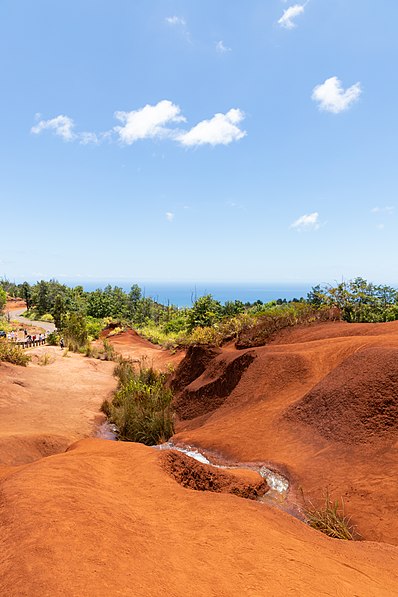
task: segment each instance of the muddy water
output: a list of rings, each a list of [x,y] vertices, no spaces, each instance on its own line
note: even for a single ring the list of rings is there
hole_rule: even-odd
[[[153,447],[159,450],[176,450],[204,464],[208,464],[221,469],[229,469],[250,470],[258,472],[266,481],[269,487],[268,492],[263,496],[256,500],[279,508],[298,518],[302,519],[300,512],[288,499],[289,493],[289,483],[286,477],[266,466],[246,465],[229,465],[219,464],[211,461],[209,457],[194,447],[190,446],[178,446],[169,441],[169,442]]]
[[[116,426],[112,424],[107,421],[106,421],[96,428],[95,437],[102,439],[114,441],[118,440],[117,439],[117,430]]]

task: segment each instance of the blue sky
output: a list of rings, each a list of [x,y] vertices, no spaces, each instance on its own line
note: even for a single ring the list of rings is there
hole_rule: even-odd
[[[3,0],[0,6],[0,196],[3,218],[0,240],[0,272],[12,278],[102,279],[144,281],[329,282],[358,275],[377,281],[398,283],[397,246],[397,195],[398,3],[392,0],[332,0],[286,1],[278,0],[184,0],[58,0]]]

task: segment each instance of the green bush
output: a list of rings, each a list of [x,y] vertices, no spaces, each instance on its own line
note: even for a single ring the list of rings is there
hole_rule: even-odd
[[[55,332],[51,332],[47,337],[46,341],[48,345],[50,345],[55,346],[59,344],[60,339],[59,335]]]
[[[47,313],[43,315],[42,315],[40,319],[40,321],[47,322],[53,322],[54,320],[53,316],[51,314]]]
[[[29,355],[19,346],[4,339],[0,339],[0,361],[3,361],[22,366],[26,366],[31,359]]]
[[[115,368],[115,374],[119,380],[119,388],[116,392],[112,401],[105,400],[102,406],[102,411],[106,414],[110,421],[117,426],[120,440],[139,442],[148,445],[153,445],[167,441],[174,434],[174,428],[171,404],[172,398],[171,390],[165,386],[166,378],[164,374],[158,373],[152,368],[146,368],[142,366],[136,372],[133,362],[128,360],[121,360]]]

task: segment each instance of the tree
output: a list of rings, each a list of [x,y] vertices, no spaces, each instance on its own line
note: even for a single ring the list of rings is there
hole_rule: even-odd
[[[88,335],[85,316],[81,313],[69,313],[64,322],[63,331],[66,340],[70,349],[75,351],[85,346],[87,342]]]
[[[59,331],[62,327],[63,320],[63,316],[65,312],[65,304],[63,298],[60,294],[58,294],[55,299],[54,307],[53,308],[51,313],[54,319],[54,324]]]
[[[25,301],[28,312],[29,311],[32,305],[32,299],[31,288],[28,282],[25,281],[22,285],[21,287],[22,293],[22,297]]]
[[[2,312],[6,304],[7,299],[7,295],[4,289],[0,287],[0,313]]]
[[[196,327],[209,327],[221,319],[222,313],[222,307],[221,303],[213,298],[211,294],[208,294],[197,299],[191,309],[188,315],[188,330],[191,331]]]

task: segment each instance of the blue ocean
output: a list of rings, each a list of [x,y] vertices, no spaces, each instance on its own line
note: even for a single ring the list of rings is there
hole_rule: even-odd
[[[144,296],[150,297],[162,304],[170,304],[180,307],[191,306],[196,299],[206,294],[210,294],[216,299],[223,303],[235,300],[252,303],[258,300],[264,302],[280,299],[292,300],[294,298],[306,297],[311,288],[312,284],[297,284],[285,285],[253,283],[238,284],[224,283],[169,283],[141,282],[137,282],[140,287]],[[108,282],[103,281],[68,281],[67,284],[71,286],[80,285],[87,291],[92,291],[99,288],[103,289]],[[136,282],[127,283],[123,281],[114,280],[109,282],[113,286],[118,286],[129,292],[131,285]]]

